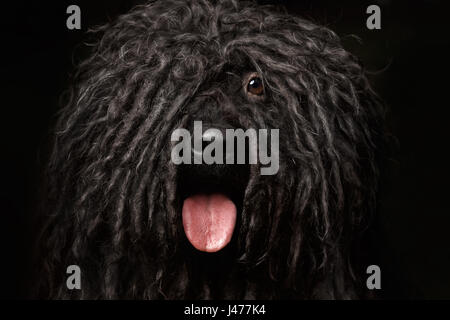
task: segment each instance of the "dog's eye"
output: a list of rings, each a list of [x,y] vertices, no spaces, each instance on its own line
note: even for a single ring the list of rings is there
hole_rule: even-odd
[[[248,82],[246,90],[249,93],[253,95],[260,96],[264,93],[263,82],[261,78],[257,76],[252,76]]]

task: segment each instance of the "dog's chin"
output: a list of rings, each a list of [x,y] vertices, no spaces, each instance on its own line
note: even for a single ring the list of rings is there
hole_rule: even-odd
[[[236,232],[239,228],[242,208],[246,187],[248,183],[250,170],[248,165],[231,165],[227,164],[219,165],[215,164],[211,165],[202,164],[198,165],[181,165],[178,169],[178,191],[183,228],[186,238],[193,249],[204,252],[211,253],[220,251],[236,240]]]

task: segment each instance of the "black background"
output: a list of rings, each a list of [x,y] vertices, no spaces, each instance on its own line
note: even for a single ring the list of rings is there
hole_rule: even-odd
[[[284,3],[289,12],[297,13],[318,23],[327,25],[341,36],[345,47],[360,57],[368,71],[372,72],[371,80],[376,90],[386,102],[390,111],[389,120],[399,145],[385,170],[380,199],[380,213],[376,222],[376,246],[380,256],[372,263],[380,265],[382,272],[382,298],[450,299],[450,215],[448,201],[449,163],[446,158],[448,144],[448,103],[450,68],[450,29],[443,1],[336,1],[260,1],[267,3]],[[0,186],[0,297],[11,298],[27,297],[28,289],[27,276],[33,268],[29,261],[33,226],[30,222],[39,188],[39,178],[46,138],[58,107],[58,99],[69,83],[74,61],[79,61],[85,54],[83,43],[88,28],[106,22],[127,11],[140,1],[102,0],[98,1],[59,1],[55,3],[41,1],[0,4],[1,42],[1,65]],[[66,27],[66,9],[71,3],[81,6],[82,30],[69,31]],[[379,4],[382,14],[382,29],[370,31],[366,27],[366,9],[369,4]]]

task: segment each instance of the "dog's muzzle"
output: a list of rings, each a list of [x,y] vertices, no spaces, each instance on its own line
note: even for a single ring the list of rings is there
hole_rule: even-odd
[[[188,240],[195,249],[205,252],[215,252],[224,248],[231,240],[238,221],[249,174],[249,166],[245,164],[203,164],[185,164],[179,167],[179,189],[182,199],[182,219],[184,231]],[[212,138],[219,139],[221,143],[225,143],[223,136]],[[194,153],[203,151],[192,149]],[[203,144],[202,149],[207,145]]]

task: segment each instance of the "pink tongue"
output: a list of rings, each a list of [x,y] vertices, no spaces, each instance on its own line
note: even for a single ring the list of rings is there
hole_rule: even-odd
[[[234,230],[236,219],[236,208],[233,202],[224,195],[220,194],[205,195],[195,195],[188,198],[184,201],[182,212],[183,225],[186,236],[192,245],[198,250],[208,252],[215,252],[220,250],[226,246],[230,241]]]

